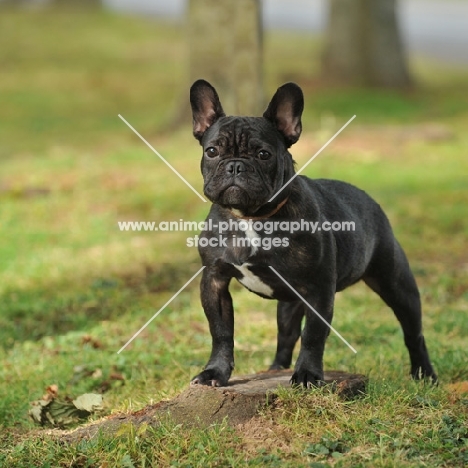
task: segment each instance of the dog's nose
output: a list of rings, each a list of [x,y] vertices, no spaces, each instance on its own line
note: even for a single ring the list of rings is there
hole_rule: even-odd
[[[230,161],[226,166],[226,172],[230,174],[237,175],[243,172],[246,172],[246,168],[244,163],[241,161]]]

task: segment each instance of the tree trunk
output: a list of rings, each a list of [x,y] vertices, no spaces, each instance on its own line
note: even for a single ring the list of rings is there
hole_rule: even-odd
[[[200,78],[206,79],[216,88],[220,96],[224,109],[228,114],[257,115],[263,109],[262,60],[262,39],[261,6],[259,0],[189,0],[189,42],[190,58],[189,62],[191,83]]]
[[[272,371],[251,375],[233,377],[226,387],[215,387],[199,386],[191,387],[170,401],[163,401],[147,407],[135,413],[125,414],[115,414],[103,420],[78,429],[71,432],[66,430],[61,438],[62,442],[73,443],[85,439],[96,437],[100,434],[111,435],[116,433],[123,424],[131,424],[137,427],[143,424],[158,425],[161,418],[170,415],[172,421],[177,424],[204,429],[214,424],[220,424],[226,419],[231,426],[245,423],[257,415],[259,409],[268,403],[271,408],[277,396],[279,388],[287,389],[291,387],[290,382],[293,370]],[[364,375],[347,373],[339,371],[330,371],[324,373],[324,380],[332,390],[345,400],[350,400],[365,394],[368,379]]]
[[[324,75],[329,80],[350,84],[399,88],[409,86],[411,82],[405,55],[403,49],[396,13],[396,0],[329,0],[329,17],[326,35],[326,41],[323,62]]]

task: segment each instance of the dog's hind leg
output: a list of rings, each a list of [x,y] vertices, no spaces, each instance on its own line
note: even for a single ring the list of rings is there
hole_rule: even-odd
[[[401,325],[404,335],[404,341],[409,353],[411,365],[411,376],[416,379],[429,379],[436,383],[437,377],[432,367],[422,331],[422,320],[420,294],[414,277],[411,271],[405,253],[395,239],[392,247],[381,250],[372,262],[366,274],[363,279],[370,288],[375,291],[394,312]]]
[[[293,350],[301,334],[301,324],[305,312],[304,305],[301,301],[287,302],[279,301],[277,307],[277,323],[278,327],[277,344],[277,349],[275,358],[272,365],[270,366],[270,370],[276,370],[289,368],[291,366]]]

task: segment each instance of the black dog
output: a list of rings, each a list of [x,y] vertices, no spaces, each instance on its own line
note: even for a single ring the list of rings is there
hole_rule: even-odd
[[[288,148],[298,140],[302,129],[303,93],[297,85],[289,82],[278,89],[262,117],[225,116],[215,89],[207,81],[199,80],[191,86],[190,97],[193,115],[193,133],[203,147],[201,167],[204,180],[204,193],[213,203],[207,221],[211,219],[212,229],[205,229],[200,236],[199,251],[205,267],[201,283],[201,301],[208,320],[212,339],[211,357],[203,371],[192,379],[192,384],[223,386],[227,384],[234,366],[234,312],[229,287],[230,279],[235,278],[250,290],[265,298],[277,299],[277,351],[271,369],[290,368],[295,343],[301,335],[301,347],[291,382],[306,387],[320,385],[323,378],[323,352],[329,329],[276,273],[282,276],[329,324],[332,320],[335,293],[361,280],[379,295],[394,312],[402,327],[411,362],[411,374],[415,379],[428,378],[435,382],[437,378],[430,361],[422,332],[420,296],[405,254],[395,238],[388,220],[378,204],[362,191],[344,182],[329,180],[314,180],[298,175],[273,201],[269,201],[294,175],[294,163]],[[298,220],[318,221],[324,228],[315,232],[299,230],[286,237],[278,221],[293,222]],[[240,219],[269,223],[269,229],[244,228],[243,232],[232,228]],[[353,221],[356,229],[351,232],[337,232],[324,229],[336,221]],[[301,322],[305,315],[305,324],[301,334]]]

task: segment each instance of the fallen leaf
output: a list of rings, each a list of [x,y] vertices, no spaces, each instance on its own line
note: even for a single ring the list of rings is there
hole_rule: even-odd
[[[98,369],[95,370],[91,375],[92,378],[96,379],[101,378],[103,374],[102,370],[98,368]]]
[[[452,392],[460,394],[463,394],[468,393],[468,381],[460,381],[462,382],[457,382],[450,384],[447,385],[448,389]]]
[[[103,348],[103,346],[101,342],[97,339],[93,337],[90,335],[84,335],[81,340],[82,342],[82,344],[89,344],[95,349],[99,349]]]
[[[46,393],[42,399],[32,402],[29,415],[35,424],[44,425],[48,424],[54,427],[64,427],[69,425],[78,423],[82,420],[87,418],[92,414],[102,410],[102,403],[103,399],[102,395],[96,394],[83,394],[72,401],[68,396],[61,399],[58,398],[58,385],[52,385],[46,388]]]
[[[49,385],[46,389],[46,393],[43,395],[42,399],[48,401],[50,401],[58,397],[58,385],[56,384],[51,384],[53,385]]]
[[[73,400],[73,405],[80,410],[86,411],[90,413],[101,410],[102,409],[103,395],[97,394],[87,393],[89,394],[84,394]]]
[[[123,381],[125,380],[124,376],[120,373],[116,372],[112,373],[111,373],[109,377],[112,380],[116,380]]]

